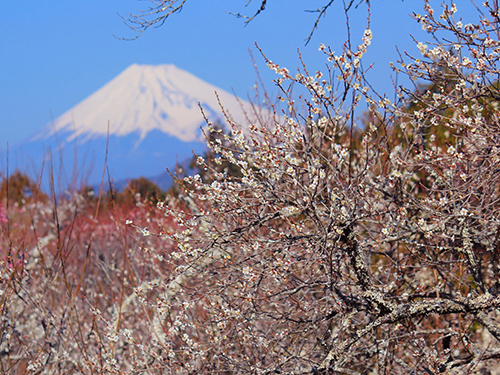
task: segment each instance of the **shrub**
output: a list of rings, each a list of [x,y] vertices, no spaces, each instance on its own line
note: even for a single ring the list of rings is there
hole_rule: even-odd
[[[39,185],[24,173],[18,170],[17,170],[10,176],[1,176],[0,189],[0,200],[3,200],[7,198],[14,203],[21,205],[29,201],[43,201],[47,200],[47,196],[42,192]]]

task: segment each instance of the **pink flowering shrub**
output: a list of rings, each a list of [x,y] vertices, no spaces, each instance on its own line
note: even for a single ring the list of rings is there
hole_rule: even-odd
[[[0,224],[4,224],[7,223],[7,219],[5,213],[5,209],[3,205],[3,204],[0,203]]]
[[[162,250],[167,253],[170,248],[169,241],[157,236],[145,236],[146,230],[130,230],[122,218],[137,218],[137,223],[157,232],[171,227],[171,220],[157,214],[150,202],[140,200],[133,206],[100,206],[101,213],[97,212],[97,201],[79,193],[75,193],[57,204],[26,204],[22,210],[13,210],[7,217],[20,223],[16,230],[7,231],[6,226],[2,226],[0,269],[2,326],[0,340],[0,366],[2,373],[54,373],[63,372],[97,374],[120,372],[124,368],[133,369],[133,363],[150,363],[157,350],[150,321],[152,307],[146,308],[135,297],[134,289],[169,271],[162,259]]]

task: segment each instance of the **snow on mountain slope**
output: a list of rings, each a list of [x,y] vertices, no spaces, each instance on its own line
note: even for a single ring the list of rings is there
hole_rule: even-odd
[[[98,183],[101,179],[105,157],[107,155],[106,169],[113,180],[126,180],[142,176],[149,177],[161,175],[168,168],[172,169],[178,163],[185,165],[194,153],[200,154],[205,150],[204,139],[199,127],[205,125],[200,105],[210,121],[224,123],[224,117],[217,98],[216,92],[225,111],[234,122],[244,128],[248,123],[247,115],[252,116],[257,111],[256,118],[267,118],[271,113],[216,87],[173,65],[140,65],[134,64],[104,86],[46,126],[41,132],[19,148],[10,152],[11,169],[33,170],[36,177],[44,164],[46,171],[49,165],[58,174],[57,178],[61,186],[74,186],[77,179],[90,184]],[[109,138],[106,137],[109,123]]]
[[[133,64],[99,90],[56,119],[43,133],[44,139],[58,133],[67,133],[72,134],[65,140],[70,141],[76,137],[80,137],[80,143],[97,136],[106,136],[108,123],[111,135],[123,136],[138,132],[140,142],[149,132],[155,129],[186,142],[195,141],[199,133],[199,128],[203,123],[203,118],[198,104],[199,102],[212,121],[216,118],[222,119],[223,115],[217,100],[216,92],[225,108],[236,123],[247,123],[240,105],[250,109],[250,103],[237,99],[234,95],[216,87],[173,65],[141,65]]]

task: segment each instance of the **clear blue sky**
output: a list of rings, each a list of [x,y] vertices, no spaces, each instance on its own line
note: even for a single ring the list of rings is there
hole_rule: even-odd
[[[311,70],[322,69],[326,61],[323,54],[317,51],[319,44],[331,45],[338,52],[346,37],[345,17],[342,12],[342,0],[337,0],[320,23],[320,27],[308,45],[303,45],[317,16],[303,11],[321,6],[327,0],[270,0],[267,9],[245,28],[242,20],[230,15],[227,11],[252,14],[261,1],[255,0],[245,9],[246,0],[189,0],[181,13],[173,15],[161,28],[147,30],[138,40],[124,41],[113,37],[131,37],[135,35],[117,14],[125,15],[147,7],[147,1],[131,0],[0,0],[0,142],[15,144],[38,132],[41,127],[91,94],[133,63],[151,64],[172,63],[215,85],[245,98],[256,78],[248,50],[253,49],[264,80],[272,92],[274,74],[267,69],[262,58],[254,48],[256,41],[269,58],[293,71],[300,65],[297,52],[298,47]],[[392,97],[391,74],[388,63],[397,59],[395,46],[416,51],[409,35],[423,36],[420,26],[408,16],[413,11],[422,12],[423,0],[372,0],[372,28],[374,36],[372,47],[363,60],[365,65],[374,62],[376,67],[370,76],[370,81],[379,91]],[[361,6],[350,13],[354,45],[359,44],[361,35],[366,25],[366,6]],[[442,1],[433,1],[437,9]],[[464,5],[471,9],[469,1],[463,1]]]

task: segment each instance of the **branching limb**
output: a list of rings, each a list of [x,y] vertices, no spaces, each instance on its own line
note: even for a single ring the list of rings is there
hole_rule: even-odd
[[[142,33],[151,27],[161,27],[170,15],[180,12],[187,0],[149,0],[153,5],[148,9],[137,14],[130,14],[126,17],[122,17],[127,25],[138,34],[130,39],[136,39],[142,35]]]
[[[435,314],[442,315],[456,313],[473,313],[480,315],[485,310],[500,307],[500,297],[495,297],[490,294],[485,294],[470,300],[467,300],[462,298],[457,301],[438,299],[430,301],[413,302],[397,306],[390,312],[380,317],[365,327],[357,331],[347,340],[337,345],[334,345],[320,365],[317,370],[318,373],[324,373],[335,368],[335,364],[344,356],[351,346],[363,337],[384,324],[392,324],[403,320],[429,316]],[[482,316],[484,322],[490,322]]]

